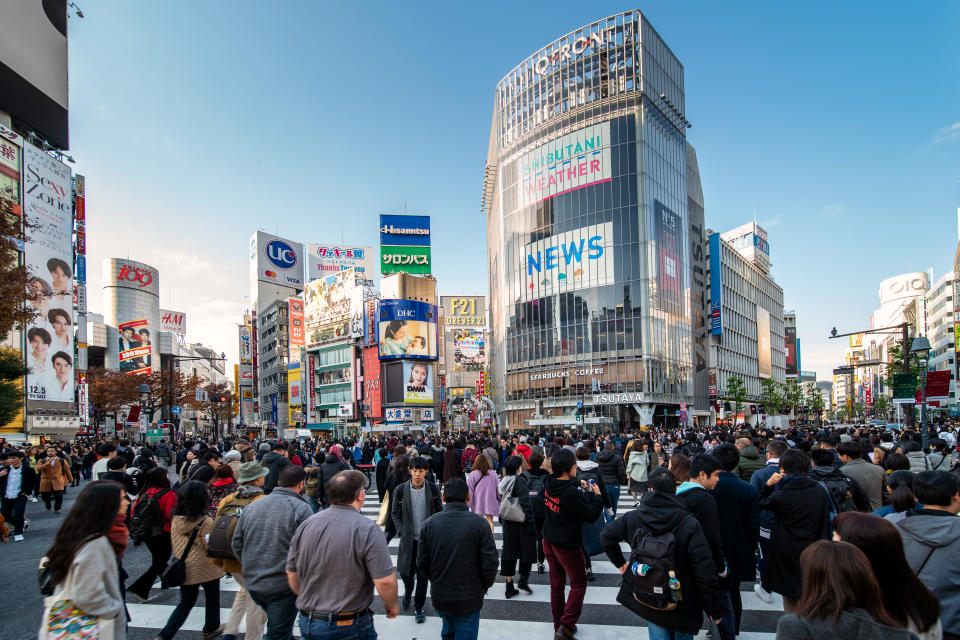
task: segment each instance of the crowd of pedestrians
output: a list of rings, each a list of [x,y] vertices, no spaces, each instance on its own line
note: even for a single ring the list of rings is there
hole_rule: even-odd
[[[410,611],[418,624],[426,621],[428,593],[446,639],[477,639],[484,598],[500,573],[506,600],[531,595],[531,572],[548,573],[554,640],[576,638],[595,559],[605,556],[621,574],[618,602],[642,619],[652,640],[693,638],[705,624],[716,640],[731,640],[739,635],[742,617],[741,584],[751,582],[758,599],[783,602],[777,638],[960,638],[960,474],[953,463],[957,444],[953,426],[943,428],[925,451],[914,431],[890,433],[867,426],[784,430],[748,428],[707,431],[645,430],[636,433],[503,435],[469,433],[373,440],[179,442],[137,447],[126,441],[3,448],[0,452],[0,540],[23,540],[28,502],[60,514],[64,492],[86,480],[44,560],[39,579],[51,588],[39,637],[80,638],[92,628],[103,638],[125,637],[125,601],[149,602],[157,584],[179,590],[179,600],[156,639],[173,639],[203,592],[203,639],[236,640],[243,620],[249,640],[291,639],[295,624],[309,638],[376,638],[372,604],[377,593],[389,619]],[[128,581],[122,561],[131,541],[150,550],[150,567]],[[228,574],[240,587],[226,620],[221,620],[220,588]],[[381,511],[376,523],[360,509],[376,495]],[[617,512],[621,489],[633,495],[634,508]],[[493,542],[497,521],[502,532],[502,549]],[[387,548],[397,538],[396,567]]]

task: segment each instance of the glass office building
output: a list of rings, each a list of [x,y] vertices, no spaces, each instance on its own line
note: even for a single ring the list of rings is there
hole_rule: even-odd
[[[702,239],[702,200],[694,155],[692,173],[686,136],[682,65],[639,11],[631,11],[591,23],[553,42],[520,63],[497,86],[483,194],[487,222],[491,321],[490,390],[504,426],[514,429],[542,426],[634,427],[655,422],[678,425],[679,411],[691,405],[694,389],[694,334],[705,324],[703,291],[693,280],[701,255],[690,257]],[[694,221],[687,209],[690,201],[700,202]],[[698,183],[688,186],[688,174]]]

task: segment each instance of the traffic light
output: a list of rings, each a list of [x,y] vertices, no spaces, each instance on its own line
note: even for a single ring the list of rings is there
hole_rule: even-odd
[[[219,401],[222,402],[226,402],[227,400],[226,396],[220,396]]]

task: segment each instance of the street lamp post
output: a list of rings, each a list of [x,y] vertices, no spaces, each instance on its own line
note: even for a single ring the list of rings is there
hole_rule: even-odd
[[[931,347],[928,339],[924,336],[918,336],[913,342],[911,348],[911,353],[916,354],[919,360],[921,372],[921,428],[922,448],[925,453],[928,446],[929,435],[926,417],[926,390],[927,368],[928,363],[927,358]]]
[[[138,392],[140,401],[140,409],[141,417],[140,422],[142,423],[146,406],[151,394],[151,390],[148,384],[144,383],[141,383],[138,388]],[[140,441],[144,442],[146,438],[146,433],[140,433]]]

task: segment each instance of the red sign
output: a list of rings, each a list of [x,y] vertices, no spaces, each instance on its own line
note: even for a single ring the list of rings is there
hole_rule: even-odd
[[[304,310],[303,301],[297,298],[288,298],[289,336],[289,343],[291,347],[297,347],[304,346],[305,342],[304,317]]]
[[[150,285],[153,280],[153,275],[150,270],[138,267],[133,267],[129,265],[123,265],[117,277],[117,280],[125,280],[131,282],[137,282],[141,288]]]
[[[927,373],[926,384],[926,397],[928,401],[935,400],[943,400],[949,398],[949,387],[952,376],[950,370],[944,371],[931,371]],[[917,403],[921,403],[921,392],[918,388],[915,398]]]
[[[363,389],[363,402],[371,407],[369,417],[373,420],[382,420],[383,416],[382,401],[382,389],[380,373],[380,364],[378,347],[374,345],[364,348],[363,357],[364,374]]]
[[[76,196],[75,201],[75,217],[78,222],[85,222],[85,198],[80,196]]]
[[[85,226],[79,225],[76,232],[77,236],[76,244],[77,246],[77,252],[82,255],[86,255],[86,249]]]

